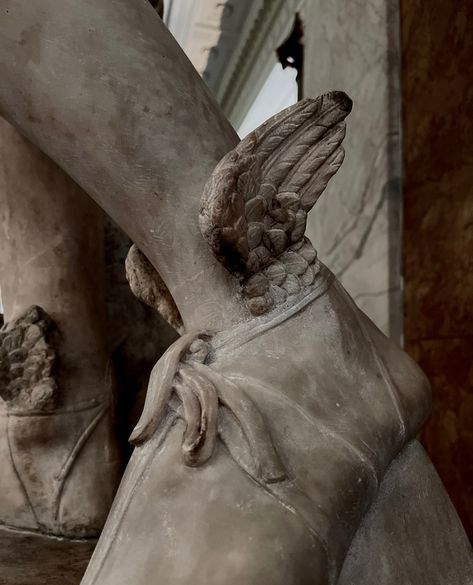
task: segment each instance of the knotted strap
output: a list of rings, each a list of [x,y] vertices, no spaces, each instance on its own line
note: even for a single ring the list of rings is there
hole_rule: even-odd
[[[136,445],[146,442],[163,426],[163,441],[170,427],[163,422],[170,415],[184,420],[186,427],[183,437],[182,452],[184,464],[191,466],[199,466],[206,462],[213,454],[218,436],[235,460],[254,478],[265,483],[272,483],[284,480],[286,473],[273,445],[269,431],[261,413],[256,405],[241,387],[205,363],[211,351],[210,336],[209,332],[186,333],[168,349],[152,370],[143,413],[130,438],[130,442]],[[237,424],[237,432],[231,432],[230,426]],[[234,441],[243,441],[246,445],[235,445]]]

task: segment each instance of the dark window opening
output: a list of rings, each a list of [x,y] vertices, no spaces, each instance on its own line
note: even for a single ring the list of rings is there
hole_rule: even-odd
[[[296,79],[298,88],[298,100],[302,99],[303,95],[303,71],[304,55],[303,32],[303,24],[299,14],[296,13],[292,30],[287,39],[276,49],[277,57],[283,68],[290,67],[296,69],[297,73]]]

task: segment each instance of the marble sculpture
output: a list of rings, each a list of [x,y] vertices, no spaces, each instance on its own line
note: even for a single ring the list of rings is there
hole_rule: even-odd
[[[127,265],[134,293],[161,310],[182,334],[153,368],[143,413],[131,437],[135,448],[82,585],[451,585],[472,584],[471,550],[457,516],[425,452],[415,438],[430,411],[430,386],[418,366],[359,310],[304,235],[307,215],[342,163],[345,122],[353,104],[339,91],[304,100],[272,118],[240,142],[194,70],[147,2],[120,0],[66,0],[58,11],[56,1],[3,0],[7,10],[0,23],[1,71],[0,112],[69,173],[135,241]]]

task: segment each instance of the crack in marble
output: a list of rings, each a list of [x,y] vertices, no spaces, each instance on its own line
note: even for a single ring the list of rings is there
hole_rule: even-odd
[[[360,239],[358,244],[355,249],[354,253],[351,255],[351,259],[346,263],[344,267],[336,272],[337,277],[340,278],[344,275],[354,261],[361,258],[365,249],[369,237],[373,229],[375,223],[380,214],[380,212],[386,199],[386,189],[384,189],[377,203],[373,214]]]
[[[353,296],[353,300],[356,302],[361,299],[367,298],[371,298],[380,297],[380,296],[400,291],[399,287],[392,287],[390,288],[384,289],[379,291],[375,291],[363,292],[357,294]]]

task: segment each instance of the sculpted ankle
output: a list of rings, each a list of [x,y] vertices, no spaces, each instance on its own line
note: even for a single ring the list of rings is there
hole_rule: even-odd
[[[10,480],[3,490],[0,499],[0,522],[52,534],[73,537],[95,536],[99,534],[112,500],[118,478],[119,462],[111,431],[111,385],[102,377],[103,389],[94,399],[64,404],[61,385],[60,334],[55,322],[39,307],[33,306],[13,322],[5,324],[0,333],[0,391],[5,404],[4,417],[5,432],[0,439],[6,445],[8,455],[2,465],[10,469]],[[12,492],[19,489],[21,496],[18,510],[12,509]]]

